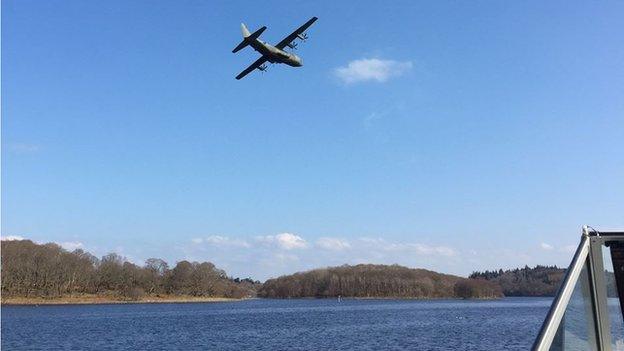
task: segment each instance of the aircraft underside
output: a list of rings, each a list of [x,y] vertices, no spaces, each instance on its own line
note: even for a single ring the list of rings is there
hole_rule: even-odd
[[[301,67],[304,61],[298,56],[283,50],[287,47],[293,50],[297,48],[296,40],[304,41],[308,39],[307,35],[303,32],[316,21],[318,17],[312,17],[306,23],[275,45],[271,45],[259,39],[260,34],[267,28],[264,26],[252,33],[247,28],[244,24],[241,23],[241,28],[243,39],[231,52],[235,53],[247,46],[251,46],[256,51],[262,55],[262,56],[235,77],[237,80],[242,78],[249,73],[256,69],[263,71],[267,70],[266,62],[272,63],[282,63],[294,67]]]

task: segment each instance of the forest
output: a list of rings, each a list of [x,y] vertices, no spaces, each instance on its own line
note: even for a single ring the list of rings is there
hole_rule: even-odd
[[[482,279],[499,284],[505,296],[555,296],[566,270],[555,266],[544,266],[538,265],[532,268],[526,266],[523,268],[518,268],[511,270],[501,270],[495,271],[474,272],[468,277],[474,279]]]
[[[382,298],[495,298],[503,296],[499,285],[483,279],[468,279],[452,275],[443,274],[423,269],[414,269],[396,265],[384,265],[361,264],[353,266],[347,265],[318,269],[294,274],[268,280],[258,290],[258,297],[279,298],[324,297],[344,297],[367,298],[377,297]]]
[[[104,294],[130,300],[138,300],[147,295],[174,295],[242,298],[255,296],[255,290],[260,283],[249,279],[234,279],[227,276],[225,272],[209,262],[197,262],[179,261],[172,269],[164,260],[156,258],[148,258],[142,267],[129,262],[120,255],[112,253],[99,258],[81,249],[69,252],[58,245],[51,243],[41,245],[28,240],[1,242],[1,285],[2,297],[58,297],[77,294]]]
[[[70,252],[53,243],[38,244],[28,240],[1,242],[1,289],[3,300],[7,297],[28,297],[51,298],[88,294],[111,296],[126,300],[137,300],[151,296],[177,296],[243,298],[255,297],[272,298],[330,297],[379,298],[494,298],[506,296],[554,296],[566,270],[552,266],[525,267],[511,270],[497,270],[472,273],[468,278],[394,265],[357,264],[317,269],[269,279],[263,284],[250,278],[233,278],[210,262],[199,262],[179,261],[172,267],[162,259],[149,257],[141,267],[112,252],[100,258],[80,249]]]

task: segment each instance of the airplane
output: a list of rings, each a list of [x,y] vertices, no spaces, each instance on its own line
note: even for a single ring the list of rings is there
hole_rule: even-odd
[[[297,55],[284,51],[285,46],[295,50],[298,44],[294,42],[297,38],[305,42],[309,37],[304,32],[319,18],[313,17],[277,44],[273,46],[259,39],[259,37],[267,28],[265,25],[251,34],[243,22],[241,28],[243,36],[243,41],[231,51],[235,53],[249,45],[256,51],[263,55],[239,74],[235,78],[239,80],[254,70],[257,69],[264,72],[267,68],[266,62],[275,63],[283,63],[293,67],[301,67],[303,63],[302,59]]]

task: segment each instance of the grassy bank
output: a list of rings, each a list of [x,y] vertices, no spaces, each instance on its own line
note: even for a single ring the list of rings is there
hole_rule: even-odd
[[[83,304],[113,304],[136,303],[189,303],[212,302],[219,302],[240,301],[241,299],[214,297],[204,297],[177,295],[147,295],[136,300],[132,300],[118,296],[110,295],[76,295],[72,296],[52,297],[8,297],[2,296],[1,305],[60,305]]]

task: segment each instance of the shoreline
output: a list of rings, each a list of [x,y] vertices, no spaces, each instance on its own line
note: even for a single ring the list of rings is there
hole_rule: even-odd
[[[280,298],[271,297],[265,298],[258,297],[236,298],[212,297],[178,296],[169,295],[151,296],[147,296],[138,300],[131,300],[113,296],[105,296],[90,295],[88,296],[69,296],[52,298],[36,297],[18,297],[2,298],[1,306],[26,306],[49,305],[93,305],[116,304],[162,304],[185,303],[204,303],[237,302],[254,299],[279,300],[311,300],[318,299],[327,300],[338,299],[335,297],[302,297]],[[511,297],[529,297],[552,298],[552,296],[504,296],[500,297],[480,297],[470,298],[448,297],[342,297],[341,300],[402,300],[423,301],[456,300],[493,301]]]
[[[207,297],[185,296],[164,295],[156,296],[148,296],[135,300],[125,299],[121,297],[102,295],[104,296],[92,295],[82,295],[80,296],[69,296],[49,298],[41,297],[2,297],[1,302],[1,306],[25,306],[48,305],[83,305],[116,304],[132,304],[187,303],[206,303],[229,302],[236,302],[246,300],[243,298]]]
[[[417,301],[423,301],[452,300],[500,300],[509,296],[489,297],[478,297],[466,298],[449,296],[447,297],[390,297],[386,296],[380,297],[354,297],[341,297],[341,301],[350,300],[394,300]],[[337,300],[339,297],[319,297],[310,296],[306,297],[259,297],[256,299],[279,300],[316,300],[314,299],[323,300]],[[532,296],[525,296],[528,297],[534,297]]]

